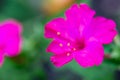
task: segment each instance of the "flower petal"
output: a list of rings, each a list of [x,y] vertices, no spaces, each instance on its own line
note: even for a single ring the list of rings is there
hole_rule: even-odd
[[[63,54],[59,55],[56,55],[51,57],[50,59],[52,62],[56,67],[60,67],[67,63],[71,61],[73,57],[72,54],[68,56],[66,55],[68,54]]]
[[[58,38],[62,40],[67,40],[74,41],[75,39],[74,40],[74,35],[72,34],[71,33],[73,29],[74,28],[71,29],[67,22],[68,21],[66,21],[62,18],[57,18],[49,22],[45,25],[45,33],[44,34],[46,38]],[[74,32],[75,32],[75,31],[74,30]]]
[[[63,31],[67,29],[64,28],[66,28],[65,24],[65,20],[62,18],[57,18],[49,22],[45,25],[45,33],[44,33],[46,38],[53,38],[58,37],[62,34],[61,33],[65,32]]]
[[[14,56],[20,52],[21,40],[21,36],[20,36],[22,29],[21,31],[21,27],[20,23],[16,22],[18,21],[12,20],[8,20],[4,22],[0,25],[0,38],[1,36],[0,43],[1,47],[4,48],[5,52],[7,56]]]
[[[83,16],[82,17],[81,21],[83,21],[84,25],[87,26],[88,26],[93,18],[94,14],[95,16],[95,11],[88,6],[87,4],[83,3],[81,3],[80,6],[80,13],[82,14],[79,14]]]
[[[19,35],[18,37],[16,37],[18,36],[9,38],[6,44],[7,44],[5,49],[6,55],[11,57],[14,56],[18,55],[20,53],[21,49],[22,45],[21,47],[22,40]]]
[[[63,41],[59,39],[56,40],[56,39],[52,41],[47,48],[47,52],[52,52],[52,53],[57,55],[58,54],[62,54],[68,52],[70,52],[72,47],[73,46],[67,44],[71,44],[66,42],[67,41]]]
[[[0,50],[0,67],[1,67],[4,61],[4,54],[3,50]]]
[[[84,25],[88,25],[91,21],[91,20],[93,17],[95,13],[95,11],[90,8],[87,4],[80,4],[80,6],[76,5],[78,4],[73,4],[72,7],[71,7],[65,12],[67,20],[71,21],[70,22],[69,24],[76,26],[80,27],[79,26],[80,24]],[[74,23],[74,24],[73,25],[73,23]]]
[[[76,4],[73,4],[72,7],[69,8],[65,13],[67,20],[66,20],[69,27],[70,36],[75,36],[72,38],[77,39],[79,39],[84,36],[83,35],[84,32],[83,32],[86,27],[88,27],[92,20],[94,15],[95,15],[95,11],[90,8],[87,4],[80,4],[80,6]]]
[[[73,26],[76,26],[78,23],[79,26],[80,19],[81,17],[78,4],[73,4],[67,11],[66,9],[65,15],[67,19],[68,22],[69,20],[69,24]],[[77,24],[75,24],[76,22]]]
[[[82,50],[74,52],[74,57],[75,59],[79,64],[80,65],[85,68],[87,67],[91,67],[95,65],[97,66],[101,64],[103,60],[104,54],[104,50],[102,46],[102,45],[97,42],[93,41],[89,41],[86,45],[86,47]]]
[[[91,29],[87,29],[89,30],[85,33],[87,34],[86,35],[93,36],[99,40],[102,42],[100,43],[107,44],[111,43],[114,37],[116,36],[117,32],[115,29],[116,25],[114,21],[109,19],[106,19],[102,17],[98,17],[94,18],[92,23],[91,24]],[[89,34],[88,35],[87,33],[91,33]]]

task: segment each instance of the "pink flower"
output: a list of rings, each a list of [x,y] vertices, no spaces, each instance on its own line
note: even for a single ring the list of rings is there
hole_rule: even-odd
[[[14,20],[7,20],[1,23],[0,24],[0,67],[2,65],[4,61],[4,57],[6,56],[10,57],[15,56],[19,54],[21,49],[21,29],[22,31],[21,27],[22,27],[20,23]]]
[[[105,17],[97,16],[95,18],[95,11],[90,8],[87,4],[80,4],[80,6],[79,6],[76,4],[75,4],[65,12],[65,14],[66,18],[58,18],[54,19],[46,24],[45,27],[45,37],[48,38],[53,38],[53,40],[50,44],[47,49],[47,52],[51,52],[54,54],[50,59],[56,67],[60,67],[69,62],[73,59],[77,61],[79,65],[80,65],[85,68],[86,67],[98,66],[99,65],[102,63],[104,55],[104,51],[103,44],[107,44],[111,43],[114,37],[116,36],[117,32],[115,28],[116,26],[115,22],[113,20],[104,18]]]

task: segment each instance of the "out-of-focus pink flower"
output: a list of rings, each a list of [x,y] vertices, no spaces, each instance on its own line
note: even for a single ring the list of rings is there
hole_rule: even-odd
[[[7,20],[5,21],[0,23],[0,67],[3,63],[5,55],[6,56],[11,57],[15,56],[19,54],[21,49],[21,40],[22,38],[21,37],[22,27],[20,23],[14,20],[10,19],[11,20]]]
[[[97,66],[101,64],[103,60],[104,55],[104,51],[103,44],[107,44],[111,43],[113,39],[117,33],[116,28],[115,30],[116,25],[114,21],[110,19],[107,19],[103,17],[99,16],[94,17],[95,13],[95,11],[90,8],[87,4],[80,4],[80,6],[76,4],[75,4],[65,12],[65,14],[66,18],[58,18],[54,19],[46,24],[45,27],[45,37],[48,38],[53,38],[53,40],[50,44],[47,49],[47,52],[51,52],[54,54],[51,58],[51,60],[55,66],[60,67],[74,59],[78,62],[78,64],[85,68],[88,67]]]

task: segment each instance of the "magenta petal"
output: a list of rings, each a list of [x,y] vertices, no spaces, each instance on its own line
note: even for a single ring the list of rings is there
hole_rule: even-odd
[[[2,50],[0,50],[0,67],[1,67],[4,61],[4,54]]]
[[[84,49],[79,51],[74,52],[74,57],[77,62],[83,67],[86,68],[87,67],[91,67],[96,65],[97,66],[101,64],[103,60],[104,54],[104,50],[101,44],[97,43],[99,42],[91,41],[93,42],[88,42],[88,43]]]
[[[76,4],[72,5],[65,13],[67,18],[67,20],[69,20],[71,25],[78,26],[81,24],[84,25],[88,25],[91,21],[91,20],[93,17],[95,13],[95,11],[89,8],[90,7],[86,4],[80,4],[80,6]],[[74,21],[74,25],[73,23]]]
[[[117,31],[115,30],[103,31],[105,30],[102,31],[101,29],[102,32],[97,33],[99,34],[95,33],[97,34],[95,35],[97,39],[100,39],[101,43],[106,44],[108,44],[112,42],[114,38],[117,34]]]
[[[66,41],[62,41],[57,39],[58,40],[53,40],[49,45],[47,48],[47,52],[52,52],[52,53],[57,55],[58,54],[62,54],[66,52],[69,52],[71,50],[69,49],[73,47],[69,46],[68,48],[67,43]]]
[[[4,60],[4,55],[0,55],[0,68],[3,64]]]
[[[69,24],[72,26],[76,26],[77,25],[72,23],[74,22],[77,23],[79,26],[80,19],[81,17],[78,4],[73,4],[65,13],[67,20],[68,22],[69,20]]]
[[[116,36],[117,32],[115,29],[116,25],[114,21],[109,19],[106,19],[102,17],[96,17],[93,21],[91,25],[91,29],[90,29],[87,31],[90,31],[91,30],[91,32],[88,33],[90,33],[92,33],[88,35],[96,37],[99,41],[100,39],[101,43],[106,44],[107,44],[111,43],[114,37]],[[88,32],[87,33],[86,31],[86,36],[87,34]]]
[[[73,57],[72,54],[69,56],[66,55],[66,54],[62,54],[60,55],[56,55],[51,57],[50,59],[53,64],[57,67],[60,67],[67,63],[71,61]]]
[[[6,46],[5,51],[7,56],[15,56],[19,54],[21,50],[22,45],[21,47],[21,41],[22,41],[19,36],[17,37],[13,37],[9,38]]]
[[[74,28],[71,29],[70,26],[69,26],[67,21],[66,21],[62,18],[57,18],[49,22],[45,25],[45,33],[44,34],[46,38],[57,38],[58,40],[58,38],[62,40],[67,40],[74,41],[75,40],[73,34],[71,34],[71,30],[74,30],[73,29]],[[76,31],[74,31],[74,32],[75,32]],[[72,36],[71,37],[71,35],[72,35]]]
[[[82,3],[81,5],[80,3],[80,15],[82,15],[82,17],[81,21],[84,22],[84,25],[88,26],[93,18],[94,14],[95,16],[95,11],[92,9],[86,4]]]
[[[85,68],[87,67],[91,67],[95,65],[93,64],[95,64],[93,59],[91,58],[90,53],[89,53],[85,51],[76,51],[78,52],[74,52],[74,57],[76,61],[77,61],[79,65]]]
[[[21,24],[17,22],[14,20],[6,20],[8,21],[4,21],[0,26],[0,38],[1,36],[0,43],[1,47],[3,48],[5,52],[3,53],[6,53],[7,56],[13,56],[17,55],[20,51],[21,41],[21,34],[20,36],[22,29],[21,28]]]
[[[90,8],[87,4],[80,4],[80,6],[76,4],[73,4],[65,13],[67,20],[66,20],[69,27],[69,33],[71,37],[72,35],[72,38],[77,39],[75,38],[80,39],[78,38],[83,37],[83,35],[85,28],[90,27],[89,25],[91,22],[95,13],[95,11]]]
[[[1,31],[0,32],[4,32],[5,33],[6,30],[7,31],[6,34],[10,33],[9,35],[13,35],[14,33],[14,35],[19,34],[22,32],[22,28],[20,23],[14,20],[10,19],[11,20],[7,20],[0,24],[0,27]],[[3,29],[4,31],[2,31]],[[4,35],[5,35],[5,34],[4,34]]]
[[[44,33],[46,38],[54,38],[59,37],[61,33],[63,33],[66,27],[65,24],[65,20],[62,18],[57,18],[49,22],[45,25],[45,33]]]
[[[93,20],[93,24],[92,22],[93,26],[95,26],[99,28],[112,29],[114,29],[116,26],[116,24],[113,20],[104,18],[105,17],[97,16],[99,17],[95,17]]]

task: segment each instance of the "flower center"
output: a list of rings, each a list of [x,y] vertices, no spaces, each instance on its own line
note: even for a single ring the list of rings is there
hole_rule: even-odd
[[[76,41],[77,43],[76,42],[76,47],[74,47],[78,50],[81,50],[85,48],[85,43],[84,39],[80,39],[82,40]]]
[[[80,50],[84,48],[85,46],[84,40],[83,42],[80,42],[78,46],[78,50],[79,48]]]
[[[67,46],[69,50],[65,53],[67,54],[65,55],[70,56],[73,51],[81,50],[85,48],[85,43],[84,39],[80,39],[82,40],[76,40],[76,41],[75,45],[73,42],[73,44],[69,42],[65,44],[61,43],[59,43],[59,46],[62,47]]]

